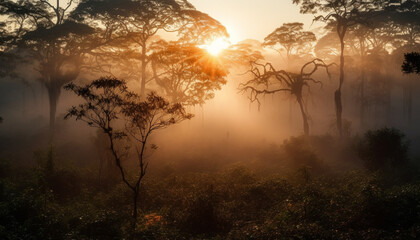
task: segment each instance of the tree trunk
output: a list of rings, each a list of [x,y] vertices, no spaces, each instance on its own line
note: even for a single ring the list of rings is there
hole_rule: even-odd
[[[146,42],[144,42],[142,48],[142,55],[141,60],[142,64],[141,69],[142,73],[141,74],[141,83],[140,96],[141,98],[145,98],[146,79],[146,70],[147,60],[146,56],[147,52],[146,47]]]
[[[337,125],[338,131],[340,136],[344,135],[343,134],[342,127],[342,111],[343,111],[341,95],[341,90],[344,80],[344,48],[345,44],[344,41],[345,29],[343,28],[339,34],[341,46],[340,63],[340,73],[339,86],[335,93],[335,98]]]
[[[360,116],[360,126],[363,131],[365,124],[365,106],[367,101],[365,99],[365,86],[366,76],[364,66],[362,66],[361,81],[361,90],[360,88],[361,93],[361,97]]]
[[[133,212],[132,216],[135,223],[137,220],[137,216],[138,216],[137,212],[138,206],[137,208],[138,199],[139,191],[137,188],[134,192],[133,201],[134,199],[133,204]]]
[[[360,129],[363,130],[365,125],[365,106],[367,102],[365,98],[365,92],[366,76],[365,57],[365,44],[363,39],[359,37],[360,46],[361,66],[361,74],[360,93]]]
[[[47,85],[49,100],[49,142],[52,143],[53,141],[55,129],[55,123],[56,113],[58,101],[60,94],[60,87],[58,87],[53,84],[48,86]]]
[[[303,122],[303,127],[305,136],[308,136],[309,134],[309,127],[308,118],[306,113],[304,107],[303,101],[301,97],[297,97],[298,104],[299,104],[302,116]]]
[[[412,116],[412,78],[408,79],[408,84],[404,87],[403,94],[403,108],[404,114],[407,120],[408,124],[412,123],[411,122]]]

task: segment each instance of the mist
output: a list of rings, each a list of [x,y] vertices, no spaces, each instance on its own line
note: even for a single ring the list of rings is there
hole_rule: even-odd
[[[289,1],[301,10],[295,18],[280,22],[261,39],[239,40],[232,28],[187,1],[100,0],[66,1],[10,1],[0,2],[0,118],[0,237],[6,239],[359,239],[415,239],[420,236],[419,185],[420,150],[419,101],[420,2],[416,0],[396,1],[335,1],[334,8],[329,1],[295,0]],[[300,19],[314,19],[315,28],[299,23]],[[243,2],[241,7],[250,11],[256,6]],[[254,30],[248,36],[261,34]]]

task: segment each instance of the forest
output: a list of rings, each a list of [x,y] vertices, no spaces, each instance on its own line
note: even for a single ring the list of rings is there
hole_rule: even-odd
[[[193,0],[0,0],[0,239],[197,239],[344,239],[420,239],[420,131],[418,110],[420,106],[420,0],[289,0],[231,1]],[[283,8],[294,17],[279,14],[271,18],[274,6]],[[229,19],[239,22],[242,26],[234,28]]]

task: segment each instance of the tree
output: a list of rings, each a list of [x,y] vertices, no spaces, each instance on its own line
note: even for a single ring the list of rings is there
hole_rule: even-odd
[[[132,61],[139,62],[140,70],[136,69],[131,69],[131,71],[140,72],[140,95],[145,97],[146,84],[154,80],[153,77],[148,77],[147,74],[148,67],[151,62],[152,49],[150,47],[159,32],[177,32],[182,40],[197,43],[216,35],[222,35],[227,36],[226,29],[217,21],[206,14],[196,10],[188,1],[178,0],[124,0],[120,1],[106,0],[85,0],[80,3],[75,11],[74,18],[89,22],[100,22],[109,38],[118,40],[111,48],[106,50],[113,52],[121,50],[121,47],[126,48],[121,51],[132,53],[126,56]]]
[[[228,68],[233,67],[244,67],[248,68],[250,63],[260,60],[264,59],[264,58],[261,52],[263,52],[262,45],[258,40],[248,39],[231,45],[226,49],[225,49],[219,54],[218,58],[222,65]]]
[[[2,1],[0,4],[2,10],[1,14],[7,17],[7,22],[11,27],[9,41],[5,44],[7,47],[7,51],[11,52],[15,49],[20,50],[20,53],[33,60],[36,70],[41,74],[39,79],[44,85],[48,91],[50,110],[50,141],[52,141],[54,131],[56,110],[61,88],[67,83],[76,79],[80,72],[84,53],[93,46],[91,41],[90,45],[86,41],[87,37],[94,33],[94,29],[84,24],[76,22],[68,18],[68,12],[74,2],[70,0],[63,8],[58,0],[55,6],[44,0],[34,2],[29,0],[17,1]]]
[[[382,21],[387,28],[385,32],[390,32],[389,37],[393,39],[392,43],[394,50],[392,54],[395,58],[395,64],[400,65],[405,53],[415,52],[419,52],[420,42],[419,43],[420,35],[420,2],[417,0],[407,0],[405,1],[394,1],[390,4],[386,5],[381,13]],[[404,106],[403,104],[404,113],[410,123],[412,116],[412,106],[413,84],[414,78],[407,78],[408,82],[405,83],[403,88]]]
[[[407,45],[411,47],[418,44],[418,40],[420,36],[420,3],[418,0],[394,1],[389,0],[383,2],[389,2],[388,4],[384,4],[384,9],[382,12],[383,19],[382,21],[387,23],[394,29],[396,33],[394,37],[401,40]]]
[[[376,5],[376,1],[372,0],[368,1],[360,0],[293,0],[293,3],[301,5],[301,13],[307,14],[308,13],[315,14],[320,12],[327,13],[325,16],[321,15],[314,18],[314,21],[323,21],[334,27],[340,40],[340,71],[339,86],[335,93],[334,98],[336,109],[337,126],[340,136],[343,136],[342,127],[342,112],[343,110],[341,92],[344,81],[344,54],[345,44],[344,40],[348,29],[360,23],[367,23],[369,15],[365,14],[367,12],[373,11]]]
[[[253,78],[247,82],[240,85],[240,91],[244,93],[249,92],[251,102],[258,102],[259,107],[260,105],[259,95],[274,94],[280,92],[290,92],[296,99],[299,105],[302,116],[304,133],[307,137],[309,134],[309,126],[308,115],[303,96],[303,90],[305,86],[309,88],[309,83],[322,83],[316,80],[311,76],[320,68],[325,68],[328,75],[329,75],[329,68],[332,64],[328,65],[319,59],[316,59],[303,65],[301,69],[300,73],[293,73],[282,70],[279,71],[275,69],[271,63],[262,64],[255,62],[251,63],[251,68],[249,72],[252,74]],[[312,68],[308,67],[312,66]]]
[[[206,50],[191,44],[182,44],[179,42],[167,42],[163,40],[155,43],[156,50],[153,56],[152,61],[153,74],[157,84],[163,89],[166,95],[170,98],[171,102],[189,105],[203,104],[205,101],[214,97],[214,91],[220,89],[226,82],[227,69],[225,69],[216,57],[210,55]]]
[[[312,43],[316,41],[316,37],[315,34],[309,31],[303,31],[303,23],[296,22],[292,23],[286,23],[277,29],[267,36],[264,40],[263,46],[267,46],[271,47],[279,52],[281,51],[276,48],[278,45],[286,51],[287,58],[289,62],[292,54],[300,55],[301,54],[310,47]]]
[[[192,115],[187,113],[181,104],[171,104],[163,98],[152,92],[143,100],[137,95],[127,90],[125,82],[114,78],[101,78],[81,87],[71,83],[65,86],[65,89],[70,91],[83,98],[84,102],[77,106],[73,106],[67,113],[66,118],[73,118],[85,122],[92,127],[98,128],[106,134],[109,142],[109,149],[113,156],[114,161],[119,170],[123,183],[133,192],[133,210],[132,217],[135,222],[137,218],[138,200],[142,180],[146,174],[148,165],[145,155],[149,142],[149,138],[154,132],[165,128],[180,122],[186,119],[190,119]],[[136,173],[134,176],[129,177],[126,168],[122,162],[127,159],[129,149],[134,149],[137,154],[138,163]],[[155,144],[150,147],[156,149]]]
[[[420,54],[416,52],[411,52],[413,53],[406,53],[405,55],[405,59],[402,66],[402,71],[407,74],[413,73],[417,74],[420,74]]]

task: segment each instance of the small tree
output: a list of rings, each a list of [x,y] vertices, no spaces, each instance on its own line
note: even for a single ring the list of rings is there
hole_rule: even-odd
[[[290,92],[296,99],[299,105],[301,111],[303,122],[303,127],[305,135],[309,135],[309,128],[308,115],[303,96],[303,90],[305,86],[308,87],[310,82],[322,84],[311,76],[320,68],[325,68],[328,75],[330,75],[328,70],[331,65],[327,65],[321,59],[316,59],[303,65],[301,69],[300,73],[292,73],[282,70],[279,71],[275,69],[271,63],[261,64],[254,61],[251,65],[251,69],[249,72],[253,75],[252,79],[245,83],[240,85],[240,91],[244,93],[249,91],[250,95],[249,99],[253,102],[257,102],[260,107],[259,95],[274,94],[280,92]],[[313,69],[308,70],[311,65]]]
[[[148,163],[145,158],[146,149],[150,135],[154,132],[180,122],[186,119],[190,119],[192,115],[186,113],[184,108],[179,104],[171,104],[161,97],[152,92],[148,96],[145,100],[140,100],[139,96],[127,90],[125,82],[114,78],[101,78],[83,86],[78,86],[72,83],[65,86],[65,89],[73,92],[80,97],[84,99],[84,102],[78,106],[73,106],[67,113],[66,118],[72,117],[85,122],[90,126],[101,129],[106,135],[109,141],[109,149],[113,156],[115,163],[119,170],[123,183],[133,192],[133,220],[136,221],[137,217],[138,199],[141,182],[147,171]],[[135,176],[128,177],[127,169],[121,162],[127,158],[129,149],[133,149],[137,152],[138,166]],[[153,144],[151,148],[156,148]]]

